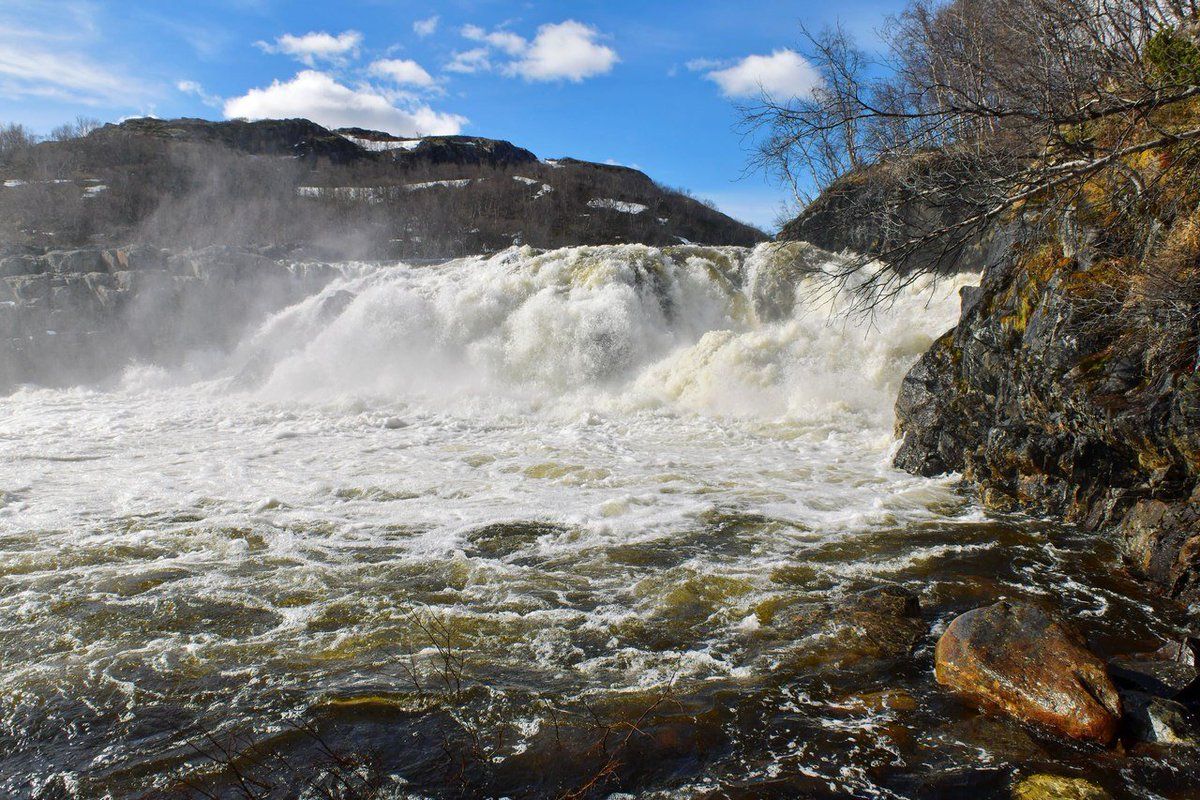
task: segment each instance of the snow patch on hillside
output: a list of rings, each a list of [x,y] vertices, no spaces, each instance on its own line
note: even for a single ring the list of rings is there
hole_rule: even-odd
[[[587,205],[592,208],[599,209],[606,209],[634,215],[640,214],[647,210],[648,206],[641,204],[617,200],[609,198],[598,198],[588,201]]]

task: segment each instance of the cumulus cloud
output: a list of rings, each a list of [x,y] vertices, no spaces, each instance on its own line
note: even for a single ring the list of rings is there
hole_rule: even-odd
[[[596,42],[601,34],[595,28],[573,20],[568,20],[561,23],[542,25],[533,41],[522,54],[519,60],[509,65],[508,71],[531,81],[546,81],[567,80],[578,82],[586,78],[610,72],[619,59],[617,53],[611,48]]]
[[[251,89],[245,95],[227,100],[223,109],[226,118],[254,119],[304,117],[330,128],[359,127],[384,131],[400,136],[458,134],[467,121],[463,116],[435,111],[427,105],[415,103],[402,107],[396,105],[395,100],[369,86],[352,88],[339,83],[326,73],[314,70],[304,70],[288,81],[275,81],[268,87]]]
[[[435,86],[434,78],[421,66],[416,61],[410,60],[387,59],[373,62],[368,69],[368,73],[376,77],[385,78],[397,84],[427,88]]]
[[[764,93],[772,97],[783,99],[808,95],[820,84],[820,76],[814,67],[798,53],[787,49],[779,49],[768,55],[750,55],[726,68],[708,72],[705,77],[718,84],[725,96],[733,98],[753,97]],[[701,64],[705,62],[697,61],[692,63]]]
[[[522,55],[527,49],[529,45],[526,39],[512,32],[501,30],[497,30],[489,33],[479,26],[471,25],[466,25],[461,30],[462,37],[486,44],[513,56]]]
[[[324,31],[312,32],[302,35],[285,34],[277,38],[273,44],[261,41],[254,43],[266,53],[290,55],[308,66],[314,66],[317,61],[324,61],[332,63],[344,63],[347,56],[356,56],[363,37],[360,32],[349,30],[335,36]]]
[[[496,65],[502,74],[512,77],[522,77],[530,81],[548,81],[567,80],[578,82],[584,79],[609,72],[620,58],[613,49],[600,43],[601,34],[597,29],[574,20],[540,26],[532,41],[510,31],[497,29],[490,32],[476,25],[466,25],[459,31],[463,37],[483,46],[457,53],[445,69],[453,72],[472,73],[490,70]],[[493,65],[493,53],[509,59],[504,63]]]
[[[483,47],[455,53],[452,60],[444,67],[445,71],[467,74],[487,71],[492,68],[489,48]]]
[[[413,22],[413,30],[419,37],[424,38],[433,35],[437,31],[440,20],[438,14],[425,19]]]

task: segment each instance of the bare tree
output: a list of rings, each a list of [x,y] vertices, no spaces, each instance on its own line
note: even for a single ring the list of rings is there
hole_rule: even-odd
[[[22,125],[12,123],[0,127],[0,164],[6,164],[11,162],[20,154],[31,148],[38,141],[36,136]]]
[[[83,116],[77,116],[74,122],[59,125],[52,130],[49,138],[53,141],[64,141],[82,138],[104,125],[100,120]]]
[[[915,0],[883,30],[884,52],[868,71],[864,57],[838,28],[815,35],[805,31],[806,53],[821,73],[822,84],[809,95],[784,102],[768,97],[744,113],[749,128],[767,132],[757,162],[801,186],[811,180],[819,192],[864,169],[886,168],[896,188],[888,208],[861,209],[895,231],[874,254],[896,268],[873,275],[861,284],[872,301],[884,298],[923,273],[957,269],[969,243],[993,228],[1030,214],[1044,220],[1087,202],[1085,187],[1103,185],[1116,203],[1151,205],[1156,187],[1190,164],[1195,142],[1200,139],[1200,116],[1177,112],[1200,94],[1200,8],[1195,0],[953,0],[947,4]],[[1134,167],[1152,151],[1160,163],[1150,174]],[[913,216],[914,206],[936,212]],[[865,259],[849,268],[858,272]]]

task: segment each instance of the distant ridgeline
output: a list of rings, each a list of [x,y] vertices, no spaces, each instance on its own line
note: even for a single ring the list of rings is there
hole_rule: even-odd
[[[162,120],[146,118],[108,125],[80,138],[41,143],[12,154],[0,167],[0,242],[46,249],[145,242],[178,248],[229,245],[305,252],[321,258],[435,258],[493,252],[518,243],[541,248],[610,243],[751,245],[767,238],[763,232],[736,221],[687,194],[662,187],[637,169],[568,159],[544,160],[509,142],[462,136],[403,138],[356,128],[330,130],[304,119],[214,122],[196,119]]]

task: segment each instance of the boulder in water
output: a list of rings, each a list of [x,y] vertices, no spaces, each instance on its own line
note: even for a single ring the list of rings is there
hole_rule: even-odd
[[[1105,663],[1087,649],[1080,634],[1065,622],[1032,605],[1003,602],[970,611],[956,618],[941,637],[936,648],[936,680],[977,704],[998,708],[1023,721],[1045,725],[1071,737],[1108,744],[1116,737],[1121,711],[1119,694],[1106,673]]]
[[[1200,739],[1194,726],[1190,723],[1187,709],[1181,703],[1140,692],[1122,692],[1121,697],[1126,714],[1125,719],[1129,732],[1140,741],[1165,745],[1200,746]]]

